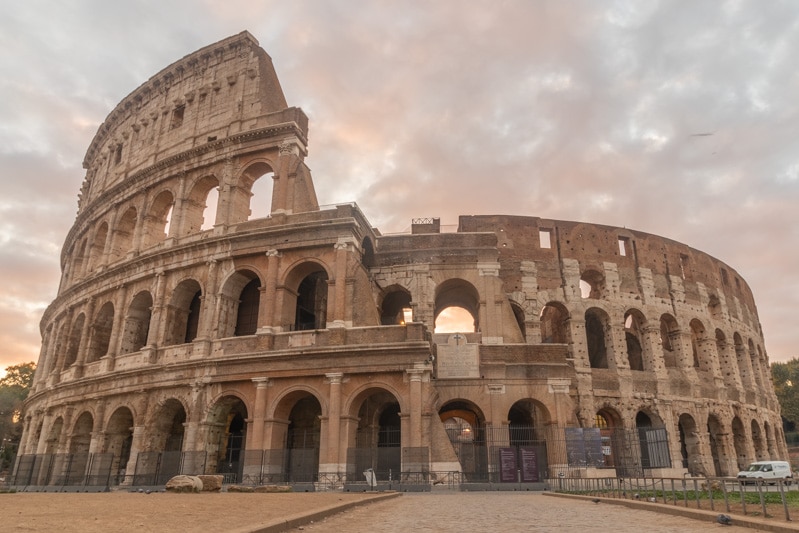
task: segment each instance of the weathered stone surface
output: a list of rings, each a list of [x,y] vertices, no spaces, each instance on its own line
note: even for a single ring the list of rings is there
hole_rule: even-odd
[[[221,490],[223,483],[224,477],[221,475],[198,475],[198,477],[202,483],[202,491],[207,492],[217,492]]]
[[[288,485],[262,485],[254,487],[254,492],[259,493],[281,493],[292,492],[292,487]]]
[[[185,493],[198,493],[203,491],[203,483],[198,476],[178,475],[170,479],[166,484],[165,489],[170,492]]]

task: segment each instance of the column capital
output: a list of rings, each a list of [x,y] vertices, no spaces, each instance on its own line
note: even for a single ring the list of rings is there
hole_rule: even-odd
[[[263,388],[267,387],[270,381],[270,378],[266,377],[255,377],[257,378],[252,378],[251,381],[255,384],[257,388]]]
[[[281,252],[279,250],[275,249],[270,249],[265,252],[266,256],[271,258],[272,257],[279,257],[281,256]]]
[[[329,384],[334,385],[340,385],[343,381],[343,373],[338,372],[336,373],[326,373],[325,375],[327,379]]]

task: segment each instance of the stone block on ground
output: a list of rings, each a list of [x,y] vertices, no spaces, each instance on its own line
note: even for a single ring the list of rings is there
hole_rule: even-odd
[[[221,475],[198,475],[197,477],[201,480],[202,484],[202,492],[217,492],[221,491],[222,486],[224,477]]]
[[[178,475],[170,479],[166,484],[165,488],[168,492],[185,493],[198,493],[202,491],[203,487],[203,483],[198,476]]]

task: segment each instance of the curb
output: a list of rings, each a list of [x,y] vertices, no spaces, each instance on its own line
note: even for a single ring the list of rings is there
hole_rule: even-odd
[[[719,514],[728,514],[722,511],[714,511],[698,509],[693,509],[665,504],[603,497],[574,495],[549,492],[542,493],[547,496],[586,501],[591,502],[595,499],[600,499],[602,504],[610,504],[623,506],[634,509],[643,510],[684,517],[702,521],[715,523]],[[792,522],[775,522],[762,519],[734,514],[729,514],[732,519],[732,525],[763,531],[768,531],[778,533],[794,533],[799,532],[799,525]]]
[[[246,526],[237,530],[236,533],[279,533],[311,523],[352,508],[377,502],[401,496],[403,494],[396,492],[389,492],[379,494],[366,498],[355,501],[345,502],[328,506],[323,508],[293,515],[284,518],[276,519],[254,526]]]

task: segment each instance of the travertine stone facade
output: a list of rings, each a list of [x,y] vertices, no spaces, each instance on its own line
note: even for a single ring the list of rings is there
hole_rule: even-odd
[[[259,481],[317,481],[324,475],[353,480],[366,465],[379,472],[462,471],[477,479],[499,471],[494,447],[536,447],[541,478],[566,467],[582,469],[590,476],[650,467],[661,473],[731,475],[747,461],[787,456],[753,294],[734,268],[684,244],[628,229],[519,216],[461,216],[457,233],[441,233],[437,219],[415,221],[411,234],[381,236],[354,203],[320,209],[306,164],[308,121],[301,109],[288,107],[270,59],[246,31],[195,52],[164,69],[123,100],[100,127],[87,153],[77,218],[62,248],[62,286],[41,320],[43,343],[33,390],[27,404],[21,459],[71,456],[88,477],[100,464],[122,483],[156,484],[170,453],[181,455],[179,470],[189,473],[222,472],[245,479],[257,473]],[[576,428],[596,428],[603,457],[576,461],[568,435]],[[441,312],[454,307],[466,310],[475,326],[460,334],[432,333]],[[250,216],[264,198],[253,194],[258,182],[271,181],[269,217]],[[613,435],[635,429],[637,451],[631,452]],[[27,484],[47,485],[44,471],[31,467]],[[647,431],[665,428],[658,452]]]

